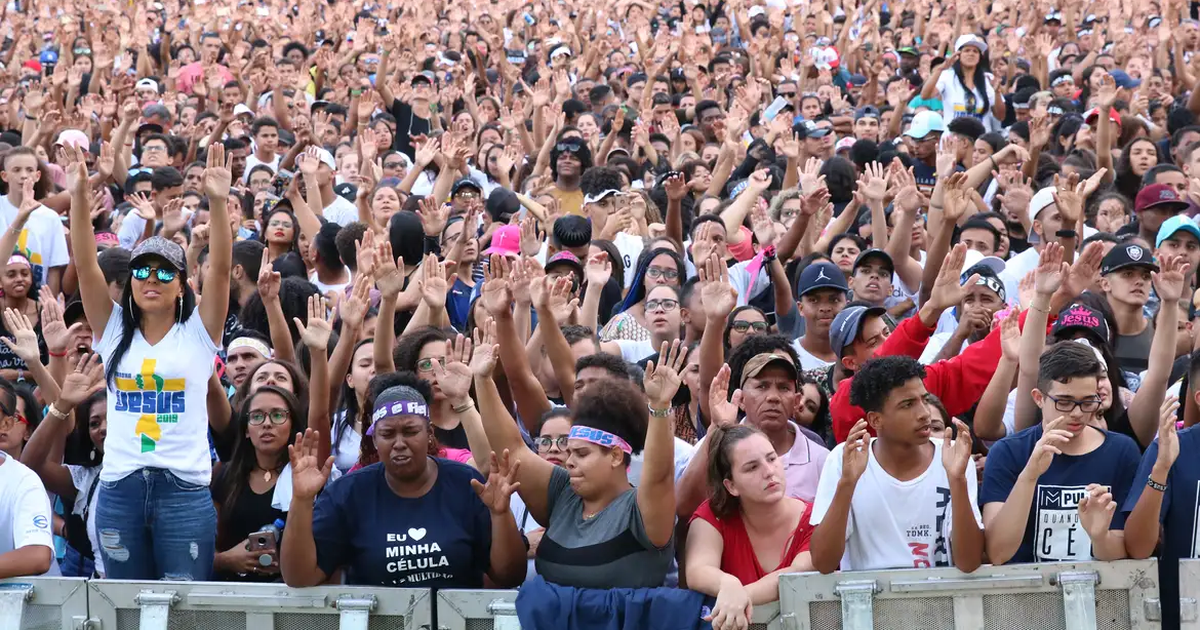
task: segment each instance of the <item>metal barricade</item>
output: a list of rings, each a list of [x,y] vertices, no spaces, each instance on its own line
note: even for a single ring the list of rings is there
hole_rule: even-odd
[[[462,590],[444,589],[438,591],[436,601],[439,630],[521,630],[516,616],[515,603],[517,596],[517,590]],[[755,606],[750,630],[781,630],[779,602]]]
[[[1184,630],[1200,630],[1200,560],[1192,559],[1183,559],[1178,561],[1179,569],[1179,584],[1180,628]],[[1168,601],[1162,605],[1170,605]]]
[[[88,585],[88,602],[90,613],[103,630],[414,630],[430,626],[430,599],[428,590],[330,586],[296,589],[277,584],[92,580]]]
[[[87,580],[80,578],[57,578],[27,577],[0,581],[0,628],[26,630],[94,630],[87,626],[88,617]]]
[[[814,573],[788,574],[779,578],[783,627],[787,630],[879,630],[902,629],[943,630],[970,629],[999,630],[1128,630],[1157,628],[1158,579],[1157,560],[985,566],[968,575],[954,569],[904,570],[869,572],[847,572],[824,575]]]

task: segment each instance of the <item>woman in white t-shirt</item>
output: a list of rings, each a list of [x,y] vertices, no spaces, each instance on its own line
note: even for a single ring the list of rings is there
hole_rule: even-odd
[[[995,78],[989,71],[986,42],[972,34],[967,34],[957,38],[954,55],[934,68],[930,77],[924,84],[921,95],[923,99],[941,99],[944,120],[947,124],[956,117],[971,116],[980,120],[988,131],[998,131],[1007,112],[1003,98],[998,98],[992,82]]]
[[[106,366],[108,432],[105,441],[105,462],[97,492],[96,526],[107,577],[118,579],[208,580],[212,571],[216,531],[216,515],[209,490],[212,469],[208,439],[209,421],[206,399],[227,313],[232,256],[232,230],[210,231],[208,269],[202,285],[210,292],[200,304],[188,281],[184,250],[177,244],[157,236],[139,243],[132,252],[129,277],[119,304],[112,301],[98,263],[90,217],[91,204],[87,168],[81,150],[68,148],[67,188],[71,191],[71,237],[85,314],[93,330],[100,332],[94,346]],[[222,144],[209,146],[203,188],[209,200],[211,226],[228,226],[227,202],[232,175]],[[222,433],[226,426],[213,426],[214,432]]]

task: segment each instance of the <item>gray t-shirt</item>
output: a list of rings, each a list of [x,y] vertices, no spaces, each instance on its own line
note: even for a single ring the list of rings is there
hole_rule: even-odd
[[[1126,373],[1127,377],[1131,376],[1135,384],[1139,381],[1138,374],[1148,369],[1148,362],[1154,331],[1153,321],[1148,323],[1141,333],[1134,335],[1119,335],[1113,349],[1113,353],[1122,371]],[[1137,385],[1131,383],[1131,388],[1136,390]]]
[[[569,472],[556,466],[552,474],[548,490],[549,523],[538,549],[536,564],[537,573],[550,583],[581,588],[645,588],[662,586],[674,554],[674,538],[662,548],[656,548],[648,538],[636,499],[636,489],[629,489],[591,519],[583,519],[583,501],[570,487]]]

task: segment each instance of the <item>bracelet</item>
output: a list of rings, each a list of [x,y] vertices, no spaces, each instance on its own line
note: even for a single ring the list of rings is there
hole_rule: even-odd
[[[47,407],[47,415],[48,415],[57,419],[62,420],[66,419],[68,417],[68,413],[62,411],[57,408],[56,404],[53,403]]]
[[[36,122],[38,121],[38,118],[28,115],[30,114],[25,114],[25,119],[29,121]]]
[[[65,351],[64,351],[60,353],[56,353],[52,351],[48,351],[49,356],[53,357],[62,358],[67,356],[67,352]]]
[[[1168,487],[1164,484],[1160,484],[1152,479],[1148,477],[1147,482],[1147,486],[1152,489],[1161,492],[1165,492]]]
[[[1040,308],[1035,305],[1031,303],[1028,309],[1038,311],[1049,315],[1048,307],[1046,308]]]
[[[473,400],[468,399],[468,401],[458,406],[452,406],[452,411],[456,414],[461,414],[473,409],[475,405]]]
[[[656,409],[652,406],[648,404],[648,409],[651,417],[664,418],[668,417],[669,411],[669,407],[665,409]]]
[[[989,159],[994,170],[999,170],[999,168],[994,158],[994,156],[989,156]]]

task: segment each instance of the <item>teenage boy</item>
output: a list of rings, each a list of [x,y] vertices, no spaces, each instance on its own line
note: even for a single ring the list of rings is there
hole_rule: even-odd
[[[981,564],[984,541],[981,516],[976,503],[976,475],[972,467],[970,429],[955,418],[958,438],[952,443],[949,429],[941,440],[931,440],[931,412],[924,383],[925,368],[912,357],[892,356],[869,360],[855,377],[851,386],[851,400],[867,414],[854,425],[846,442],[836,446],[824,463],[810,520],[815,527],[810,545],[814,567],[825,575],[837,570],[874,570],[954,566],[964,572],[972,572]],[[873,438],[866,432],[869,424],[877,437]]]
[[[1123,534],[1124,517],[1112,514],[1128,493],[1141,455],[1133,439],[1092,426],[1101,410],[1097,384],[1104,365],[1098,351],[1083,343],[1063,340],[1047,349],[1039,359],[1037,383],[1030,395],[1041,410],[1042,423],[1003,439],[990,449],[981,492],[988,556],[992,563],[1109,560],[1126,558]]]
[[[1136,376],[1147,369],[1154,328],[1142,310],[1149,300],[1152,286],[1152,272],[1159,272],[1151,250],[1132,242],[1113,247],[1102,261],[1100,285],[1105,294],[1116,321],[1118,334],[1112,351],[1123,371]]]

